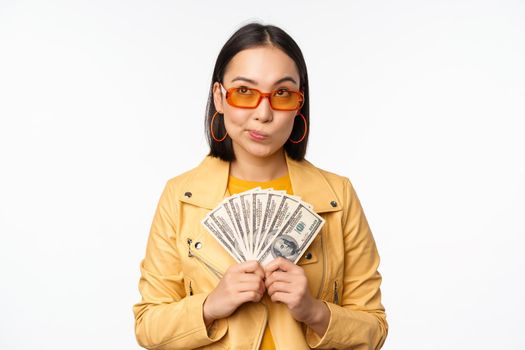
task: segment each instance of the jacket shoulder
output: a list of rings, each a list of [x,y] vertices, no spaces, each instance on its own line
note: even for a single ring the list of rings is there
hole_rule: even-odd
[[[171,187],[179,187],[183,184],[190,178],[194,176],[199,171],[199,167],[197,166],[190,169],[176,175],[172,177],[167,180],[167,185]]]
[[[326,180],[330,185],[336,192],[338,194],[342,194],[346,186],[353,186],[349,178],[349,177],[332,172],[316,166],[307,160],[307,163],[318,171]]]
[[[216,158],[211,157],[207,155],[199,164],[187,170],[172,177],[167,180],[167,185],[171,187],[180,187],[185,184],[188,180],[193,178],[199,174],[203,172],[205,167],[213,167],[213,163],[217,163],[222,162]]]
[[[213,209],[223,199],[227,185],[229,168],[230,163],[215,157],[206,156],[199,165],[168,180],[166,186],[174,198],[193,205]]]

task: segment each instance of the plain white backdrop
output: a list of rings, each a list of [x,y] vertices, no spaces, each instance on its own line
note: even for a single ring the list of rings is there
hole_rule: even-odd
[[[214,62],[222,45],[237,28],[253,20],[282,27],[300,44],[308,66],[311,96],[311,136],[307,158],[317,166],[349,177],[355,186],[375,237],[381,258],[382,290],[390,328],[384,350],[460,349],[524,349],[523,321],[525,288],[524,284],[525,140],[525,2],[521,0],[279,1],[32,1],[0,0],[0,349],[136,349],[132,305],[141,299],[138,292],[139,264],[144,255],[149,227],[163,186],[168,179],[197,165],[207,152],[204,134],[204,111]]]

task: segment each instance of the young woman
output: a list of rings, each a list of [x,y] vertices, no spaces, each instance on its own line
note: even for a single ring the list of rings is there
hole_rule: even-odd
[[[207,108],[206,129],[210,152],[197,167],[168,181],[161,196],[151,228],[145,257],[141,264],[141,277],[139,285],[142,301],[134,305],[136,336],[140,346],[151,349],[307,349],[311,348],[378,349],[384,344],[388,329],[380,292],[381,276],[378,272],[379,258],[373,237],[355,191],[347,178],[319,169],[304,159],[309,133],[309,100],[306,64],[298,46],[290,36],[278,27],[253,23],[241,28],[226,42],[219,55],[214,69]],[[324,226],[297,263],[279,257],[264,266],[254,260],[238,263],[201,225],[201,220],[225,198],[256,187],[271,188],[298,196],[325,219]],[[282,241],[283,251],[296,249]]]

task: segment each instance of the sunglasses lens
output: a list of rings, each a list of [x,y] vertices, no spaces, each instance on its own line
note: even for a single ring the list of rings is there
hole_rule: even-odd
[[[277,90],[272,94],[271,99],[271,103],[273,108],[279,110],[292,110],[300,108],[302,103],[302,98],[301,94],[292,91],[282,90]]]
[[[233,89],[229,95],[229,102],[234,106],[244,108],[252,108],[256,106],[259,100],[260,96],[259,92],[256,90],[242,87],[242,88]]]

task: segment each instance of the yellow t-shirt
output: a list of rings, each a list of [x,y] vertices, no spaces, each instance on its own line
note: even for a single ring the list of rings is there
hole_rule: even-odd
[[[276,179],[264,182],[257,182],[242,180],[234,177],[230,175],[228,183],[228,190],[230,193],[232,195],[249,190],[256,187],[267,188],[272,188],[275,190],[285,190],[288,194],[293,195],[292,190],[290,179],[288,173],[286,175]],[[265,332],[261,343],[260,350],[275,350],[275,346],[271,332],[268,326],[266,326]]]

